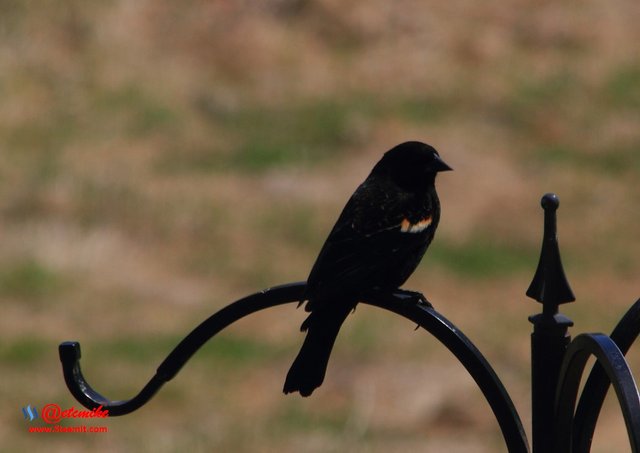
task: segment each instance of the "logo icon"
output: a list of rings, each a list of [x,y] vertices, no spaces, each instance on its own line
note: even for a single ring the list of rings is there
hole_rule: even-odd
[[[37,418],[38,418],[38,412],[36,407],[32,407],[29,405],[27,406],[22,408],[22,411],[25,419],[28,419],[30,422]]]

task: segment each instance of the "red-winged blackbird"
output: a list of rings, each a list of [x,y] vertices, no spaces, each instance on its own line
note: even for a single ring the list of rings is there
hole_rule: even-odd
[[[437,172],[451,170],[432,146],[419,142],[411,141],[399,145],[386,152],[367,178],[356,190],[346,205],[320,252],[307,280],[307,290],[303,300],[308,300],[304,310],[311,312],[300,328],[308,333],[301,349],[287,375],[283,390],[285,394],[298,391],[306,397],[322,384],[331,351],[341,325],[360,300],[373,293],[390,293],[398,289],[414,271],[432,240],[440,218],[440,204],[434,185]]]

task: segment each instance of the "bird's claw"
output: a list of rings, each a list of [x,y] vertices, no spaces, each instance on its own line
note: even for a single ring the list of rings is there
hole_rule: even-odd
[[[426,298],[421,292],[400,289],[395,293],[398,295],[405,301],[411,303],[419,305],[425,308],[433,308],[433,306]]]

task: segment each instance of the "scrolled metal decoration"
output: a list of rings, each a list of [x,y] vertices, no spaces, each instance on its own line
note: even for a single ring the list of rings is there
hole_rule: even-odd
[[[598,417],[608,389],[611,382],[605,370],[600,364],[596,362],[586,382],[575,412],[573,445],[576,452],[589,452]],[[622,354],[626,354],[640,333],[640,299],[638,299],[624,315],[610,335],[611,340],[616,344]]]
[[[528,317],[534,326],[532,337],[532,453],[589,452],[598,416],[608,388],[612,384],[616,392],[627,428],[632,452],[640,453],[640,396],[630,368],[624,356],[640,333],[640,299],[631,307],[615,328],[610,337],[603,334],[580,334],[572,342],[567,329],[574,323],[559,312],[559,305],[575,300],[562,266],[557,237],[556,212],[560,202],[555,194],[547,194],[541,199],[545,215],[543,240],[539,264],[526,294],[544,305],[542,312]],[[165,383],[174,378],[186,363],[202,346],[228,326],[253,313],[283,304],[298,302],[304,296],[306,283],[300,282],[273,287],[240,299],[215,313],[198,326],[181,341],[158,367],[155,374],[137,395],[128,400],[113,401],[101,395],[86,380],[80,367],[80,343],[64,342],[58,347],[65,381],[70,392],[83,406],[92,409],[102,406],[112,416],[126,415],[145,405]],[[492,409],[510,453],[527,453],[530,448],[520,417],[508,393],[494,370],[475,345],[452,323],[430,306],[417,302],[414,293],[398,289],[394,294],[373,294],[361,302],[395,313],[415,323],[426,330],[450,350],[474,379]],[[590,356],[596,357],[596,363],[590,373],[582,392],[578,395],[580,380]]]
[[[640,401],[638,397],[638,391],[631,371],[622,353],[614,341],[609,337],[603,334],[581,334],[570,343],[566,351],[560,373],[556,398],[555,452],[577,451],[572,447],[574,423],[574,409],[582,375],[588,359],[593,355],[597,360],[598,366],[603,370],[614,388],[624,417],[632,450],[637,452],[640,447]],[[586,432],[581,432],[579,437],[583,437]]]

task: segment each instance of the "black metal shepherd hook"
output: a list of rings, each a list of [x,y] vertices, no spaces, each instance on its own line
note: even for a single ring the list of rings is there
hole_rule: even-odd
[[[219,332],[236,321],[248,315],[267,308],[287,303],[298,302],[304,293],[307,283],[299,282],[271,288],[236,301],[216,313],[202,323],[180,342],[158,368],[156,373],[142,390],[131,399],[122,401],[111,401],[93,389],[84,377],[80,368],[80,346],[78,342],[63,342],[59,349],[66,384],[73,395],[84,406],[91,409],[101,406],[108,411],[110,416],[124,415],[136,410],[148,402],[163,385],[174,377],[197,350]],[[498,421],[509,450],[513,452],[528,452],[525,432],[517,412],[506,390],[487,361],[469,339],[447,319],[432,308],[416,303],[401,291],[390,296],[371,299],[363,302],[398,314],[418,324],[439,339],[460,361],[475,380],[487,399]]]
[[[570,319],[559,313],[559,305],[574,301],[575,297],[565,277],[558,246],[556,212],[559,206],[558,196],[549,192],[542,197],[541,204],[544,210],[544,235],[539,265],[526,295],[543,304],[542,313],[528,317],[534,326],[531,342],[532,392],[532,441],[534,453],[589,452],[598,416],[608,388],[612,382],[621,407],[633,452],[640,452],[640,399],[634,378],[622,351],[626,352],[640,332],[640,300],[635,303],[619,323],[611,337],[601,334],[581,334],[572,341],[567,329],[574,324]],[[582,391],[577,410],[575,406],[581,379],[587,361],[593,355],[597,360]]]
[[[602,334],[581,334],[571,343],[567,328],[574,323],[557,311],[560,304],[573,301],[574,297],[565,277],[560,258],[556,229],[556,213],[559,203],[556,195],[546,194],[541,202],[545,212],[545,228],[540,262],[527,294],[544,305],[542,313],[529,317],[533,325],[532,344],[533,452],[589,452],[597,419],[609,385],[613,383],[627,427],[632,451],[640,453],[640,401],[636,385],[624,355],[640,333],[640,299],[636,302],[622,319],[610,337]],[[238,300],[209,317],[184,338],[158,367],[155,374],[139,393],[129,400],[111,401],[92,388],[83,376],[80,366],[80,346],[78,342],[65,342],[58,346],[65,380],[71,393],[83,406],[92,409],[102,406],[111,416],[126,415],[145,405],[165,383],[172,379],[200,347],[225,328],[242,318],[263,309],[300,301],[305,291],[306,283],[300,282],[273,287]],[[402,291],[386,296],[377,296],[361,302],[393,312],[416,323],[434,336],[450,350],[471,375],[485,396],[499,424],[509,453],[529,452],[529,445],[520,418],[509,395],[491,366],[471,341],[445,317],[432,308],[415,302]],[[578,400],[579,383],[588,358],[593,355],[597,360]]]

